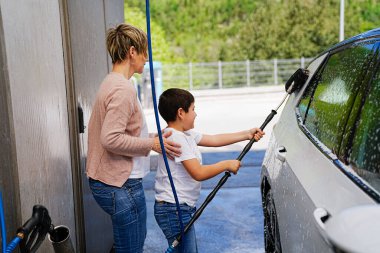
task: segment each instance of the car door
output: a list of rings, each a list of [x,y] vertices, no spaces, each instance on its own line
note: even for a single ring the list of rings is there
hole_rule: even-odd
[[[369,71],[367,67],[373,58],[375,41],[365,41],[336,49],[334,52],[330,52],[328,57],[311,79],[307,88],[289,100],[274,131],[275,138],[281,154],[282,165],[276,176],[272,178],[272,187],[277,212],[283,252],[332,252],[317,224],[346,208],[357,205],[371,203],[375,201],[365,193],[343,173],[337,165],[339,151],[346,128],[350,129],[349,125],[354,123],[349,121],[351,113],[358,113],[352,110],[353,106],[360,100],[363,93],[363,84]],[[323,209],[327,215],[320,216],[321,212],[315,213],[316,209]]]

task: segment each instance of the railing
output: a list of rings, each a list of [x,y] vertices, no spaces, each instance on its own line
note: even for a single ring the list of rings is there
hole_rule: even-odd
[[[158,83],[156,80],[156,85],[161,86],[157,89],[160,91],[172,87],[182,88],[190,90],[211,89],[236,88],[241,87],[250,87],[268,85],[277,85],[285,83],[288,78],[300,67],[305,67],[313,58],[300,58],[298,59],[283,59],[261,60],[252,60],[229,62],[191,63],[183,64],[163,64],[156,70],[155,78],[159,77]],[[149,69],[146,69],[142,77],[145,82],[141,82],[141,96],[143,100],[150,100],[150,93]],[[144,101],[144,106],[149,106],[148,101]]]

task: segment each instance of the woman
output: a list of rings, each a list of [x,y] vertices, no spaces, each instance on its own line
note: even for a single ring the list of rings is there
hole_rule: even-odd
[[[87,174],[93,195],[100,207],[110,215],[112,220],[114,240],[114,247],[117,253],[142,253],[146,232],[146,203],[141,179],[150,171],[148,156],[151,150],[161,153],[159,138],[148,134],[144,115],[133,84],[129,80],[134,73],[142,73],[147,57],[147,36],[142,30],[127,24],[121,24],[108,30],[106,39],[107,49],[111,57],[113,65],[112,72],[107,75],[100,86],[92,112],[88,127],[88,139]],[[177,156],[181,153],[178,145],[165,139],[172,133],[164,135],[165,149],[169,156]]]

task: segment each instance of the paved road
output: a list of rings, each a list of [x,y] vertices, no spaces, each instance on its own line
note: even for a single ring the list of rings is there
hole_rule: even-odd
[[[258,253],[264,252],[263,237],[263,219],[261,205],[261,196],[259,188],[259,180],[262,160],[268,143],[272,128],[277,119],[277,116],[265,129],[266,135],[259,143],[255,143],[250,151],[244,158],[242,162],[243,166],[237,175],[230,178],[208,206],[195,224],[198,243],[200,253]],[[260,126],[272,109],[276,108],[285,94],[282,87],[261,87],[257,88],[230,89],[207,91],[194,91],[196,111],[198,115],[195,124],[195,130],[205,133],[218,133],[238,131]],[[153,155],[152,159],[151,172],[144,180],[148,209],[148,233],[144,253],[150,253],[165,252],[167,245],[166,241],[161,231],[156,224],[153,214],[154,194],[153,190],[155,161],[157,157]],[[210,164],[225,159],[236,159],[247,142],[243,142],[225,147],[215,148],[201,148],[204,164]],[[223,175],[203,182],[200,200],[198,206],[202,203]],[[148,129],[156,129],[153,109],[146,110]],[[162,127],[167,126],[161,118],[160,123]]]

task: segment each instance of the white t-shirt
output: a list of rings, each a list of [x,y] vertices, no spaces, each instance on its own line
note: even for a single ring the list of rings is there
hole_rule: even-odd
[[[172,135],[168,139],[181,145],[181,157],[175,157],[175,160],[167,159],[180,204],[185,203],[190,206],[194,206],[199,197],[201,188],[201,183],[193,179],[184,167],[181,162],[195,158],[202,164],[202,157],[197,145],[200,141],[202,137],[202,134],[195,132],[191,130],[183,132],[170,128],[166,128],[164,132],[172,131]],[[162,155],[160,154],[158,158],[158,166],[155,181],[155,199],[158,201],[163,201],[171,203],[175,203],[175,202],[168,175],[166,169],[164,160]]]
[[[135,178],[142,178],[146,176],[149,173],[150,169],[150,157],[148,156],[140,156],[136,157],[133,157],[133,165],[131,173],[129,177],[130,178],[134,179]],[[149,136],[148,128],[146,123],[146,119],[139,99],[137,99],[140,109],[142,113],[142,127],[140,135],[141,138],[148,138]]]

